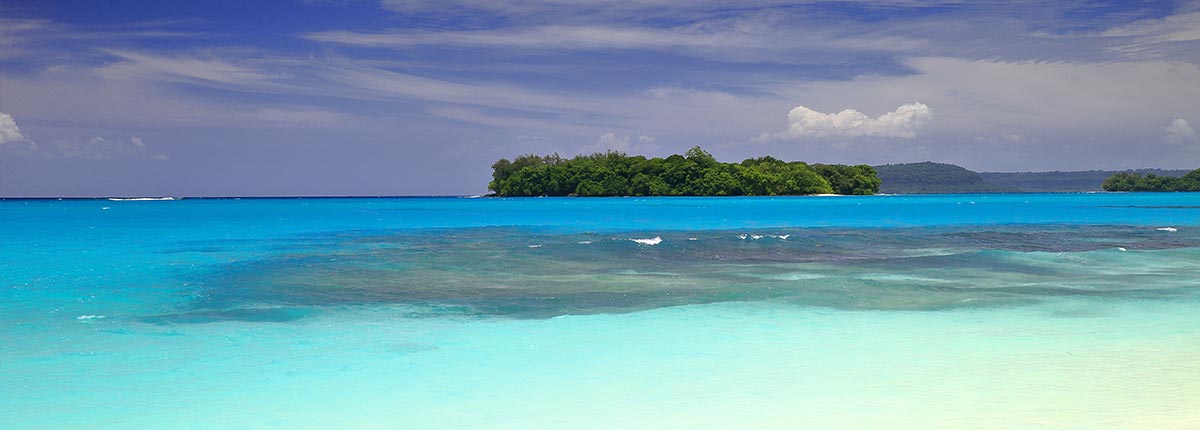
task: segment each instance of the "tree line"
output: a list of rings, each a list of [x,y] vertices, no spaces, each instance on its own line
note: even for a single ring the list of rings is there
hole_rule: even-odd
[[[803,162],[786,162],[769,156],[747,159],[739,163],[718,162],[712,155],[698,147],[694,147],[682,155],[676,154],[665,158],[634,156],[615,151],[578,156],[568,159],[555,154],[541,156],[529,154],[520,156],[512,160],[502,159],[493,164],[493,179],[487,187],[498,196],[752,196],[835,194],[869,195],[877,192],[881,182],[874,169],[867,165],[808,164]]]
[[[1135,172],[1124,172],[1113,174],[1103,182],[1102,187],[1105,191],[1159,192],[1200,192],[1200,169],[1196,169],[1181,177],[1163,176],[1152,174],[1142,175]]]

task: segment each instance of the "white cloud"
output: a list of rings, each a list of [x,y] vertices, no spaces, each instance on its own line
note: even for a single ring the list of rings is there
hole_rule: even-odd
[[[23,135],[12,116],[4,112],[0,112],[0,145],[12,143],[21,143],[28,142],[28,139]]]
[[[1195,142],[1197,139],[1197,133],[1184,118],[1175,118],[1162,128],[1165,133],[1165,139],[1168,143],[1181,144]]]
[[[630,138],[627,136],[620,136],[610,132],[602,135],[594,145],[597,150],[605,150],[628,151],[630,148]]]
[[[657,140],[655,136],[653,136],[642,135],[638,137],[638,142],[641,143],[653,143]]]
[[[903,105],[874,119],[854,109],[847,109],[837,113],[823,113],[804,106],[797,106],[788,113],[789,129],[769,136],[774,138],[795,140],[832,137],[873,137],[912,138],[916,136],[916,131],[928,123],[932,118],[932,110],[925,104],[916,102]]]

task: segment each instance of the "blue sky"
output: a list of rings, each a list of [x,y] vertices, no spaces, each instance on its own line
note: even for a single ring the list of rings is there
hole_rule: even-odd
[[[251,1],[0,1],[0,196],[476,194],[484,191],[493,160],[529,152],[573,154],[614,149],[636,154],[665,155],[700,145],[728,162],[765,154],[809,162],[880,163],[935,160],[986,171],[1200,167],[1200,2],[748,1],[744,2],[640,0]]]

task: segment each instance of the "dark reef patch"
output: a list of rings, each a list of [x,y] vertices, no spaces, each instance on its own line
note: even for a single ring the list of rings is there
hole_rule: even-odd
[[[406,305],[436,315],[458,314],[520,318],[545,318],[559,315],[630,312],[658,307],[731,301],[766,300],[843,309],[936,310],[968,307],[1024,305],[1059,297],[1110,299],[1153,299],[1194,293],[1196,285],[1179,282],[1178,270],[1200,271],[1200,235],[1185,231],[1167,234],[1142,226],[1017,225],[992,227],[839,229],[835,228],[566,234],[508,227],[341,233],[295,241],[292,247],[272,257],[223,265],[194,282],[200,288],[178,312],[145,318],[146,323],[165,324],[228,321],[286,322],[298,319],[323,306]],[[1157,250],[1198,256],[1167,258],[1157,252],[1120,252],[1118,248],[1133,251]],[[651,246],[631,240],[657,238],[662,242]]]

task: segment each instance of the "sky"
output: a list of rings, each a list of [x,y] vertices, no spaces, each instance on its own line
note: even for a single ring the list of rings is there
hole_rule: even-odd
[[[492,162],[526,153],[571,155],[616,149],[633,155],[663,156],[700,146],[726,162],[764,155],[816,163],[949,162],[978,171],[1200,168],[1200,1],[875,1],[473,0],[109,1],[0,0],[0,196],[467,195],[485,193]]]

